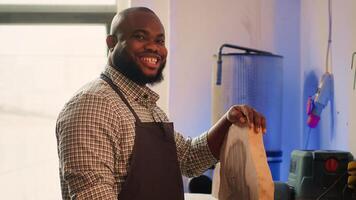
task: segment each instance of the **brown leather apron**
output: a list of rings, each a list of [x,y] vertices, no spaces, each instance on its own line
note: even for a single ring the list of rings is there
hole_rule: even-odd
[[[155,122],[141,122],[138,116],[117,86],[113,83],[111,79],[103,74],[101,74],[101,78],[109,84],[120,97],[130,110],[136,119],[135,126],[135,140],[131,159],[127,177],[121,191],[117,197],[121,200],[184,200],[184,194],[181,174],[177,157],[176,146],[174,136],[173,123]]]

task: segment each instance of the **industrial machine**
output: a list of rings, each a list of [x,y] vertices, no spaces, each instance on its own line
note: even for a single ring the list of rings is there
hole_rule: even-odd
[[[318,150],[314,151],[302,150],[294,150],[292,153],[288,180],[288,184],[294,191],[295,199],[311,200],[316,199],[341,200],[346,198],[348,173],[347,172],[348,163],[353,160],[352,154],[348,152],[338,151],[326,151]]]
[[[351,153],[342,151],[306,150],[295,150],[292,152],[288,182],[286,183],[276,182],[275,193],[275,200],[352,200],[356,199],[355,181],[356,171],[356,164]]]

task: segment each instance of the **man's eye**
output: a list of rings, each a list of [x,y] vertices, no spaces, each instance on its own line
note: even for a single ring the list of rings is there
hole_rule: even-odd
[[[144,35],[138,34],[133,36],[135,37],[134,38],[138,40],[144,40],[145,39]]]
[[[165,44],[165,40],[163,39],[158,39],[156,42],[159,44],[164,45]]]

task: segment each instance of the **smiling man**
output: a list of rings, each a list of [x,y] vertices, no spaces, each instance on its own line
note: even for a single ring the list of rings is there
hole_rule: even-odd
[[[155,200],[180,200],[184,199],[181,174],[190,177],[199,175],[217,162],[221,145],[229,127],[233,123],[243,127],[249,126],[265,130],[265,120],[263,116],[248,106],[242,105],[233,106],[227,112],[210,130],[193,139],[187,139],[173,129],[173,125],[162,110],[156,104],[159,96],[145,85],[154,84],[163,80],[162,72],[165,66],[167,55],[164,29],[158,17],[150,9],[142,7],[126,9],[114,17],[111,28],[111,33],[106,40],[109,50],[108,63],[100,77],[84,86],[65,106],[58,117],[56,129],[62,193],[62,199],[86,199]]]
[[[111,35],[108,36],[107,41],[108,46],[111,50],[111,54],[109,60],[109,65],[113,66],[127,77],[140,85],[143,85],[147,83],[153,84],[163,80],[162,72],[165,66],[167,54],[167,50],[165,46],[165,38],[164,29],[159,19],[151,10],[143,8],[137,9],[135,9],[127,10],[114,17],[111,27]],[[141,10],[138,12],[131,12],[135,10]]]

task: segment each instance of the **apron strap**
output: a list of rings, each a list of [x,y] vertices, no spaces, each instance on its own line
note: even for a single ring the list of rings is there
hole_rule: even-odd
[[[109,77],[102,73],[101,72],[100,78],[107,82],[115,92],[119,95],[122,100],[126,105],[132,113],[134,116],[136,120],[136,122],[141,122],[141,121],[136,113],[127,100],[123,94],[120,90],[113,82]]]

